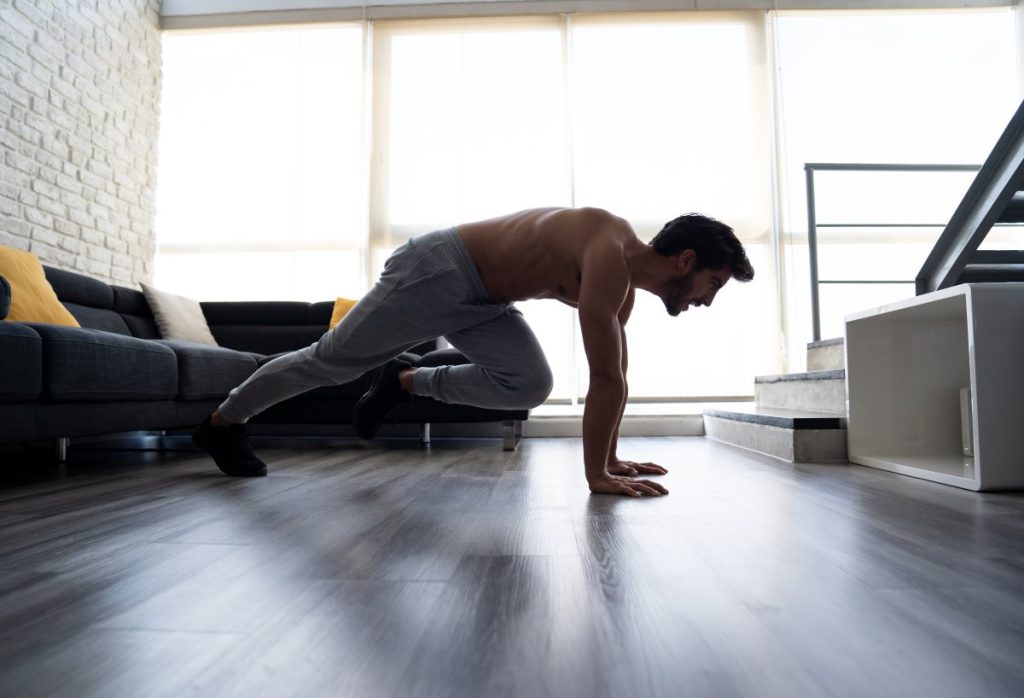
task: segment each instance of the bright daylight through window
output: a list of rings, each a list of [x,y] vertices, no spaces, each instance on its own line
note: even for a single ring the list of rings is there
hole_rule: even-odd
[[[781,371],[785,352],[797,357],[809,334],[804,162],[981,162],[1019,99],[1012,17],[1006,9],[957,12],[765,13],[692,12],[360,23],[165,34],[157,225],[157,284],[204,300],[279,299],[318,301],[365,293],[389,253],[409,236],[530,207],[596,205],[626,218],[646,241],[669,219],[694,210],[733,225],[758,273],[752,284],[730,284],[710,308],[670,319],[657,299],[640,292],[628,327],[631,400],[714,399],[751,394],[754,376]],[[969,178],[885,180],[834,174],[821,180],[819,208],[841,222],[941,222],[955,206]],[[913,275],[938,229],[847,229],[821,244],[822,267],[832,276],[883,279]],[[587,372],[574,310],[550,300],[519,304],[543,345],[556,377],[552,401],[576,401],[587,391]],[[833,334],[843,315],[906,289],[863,285],[822,291]]]

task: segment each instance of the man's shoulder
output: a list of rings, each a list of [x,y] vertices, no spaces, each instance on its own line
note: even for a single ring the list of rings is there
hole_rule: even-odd
[[[612,213],[606,209],[594,207],[583,207],[573,210],[580,220],[593,230],[595,235],[622,236],[635,235],[631,226],[625,219]]]

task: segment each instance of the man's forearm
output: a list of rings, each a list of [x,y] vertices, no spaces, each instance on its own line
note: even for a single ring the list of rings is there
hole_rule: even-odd
[[[611,439],[608,457],[608,463],[617,459],[617,443],[626,405],[628,398],[628,384],[624,383],[623,395],[616,422],[611,435]]]
[[[592,377],[584,411],[582,432],[586,478],[589,482],[607,476],[606,466],[621,415],[625,393],[624,382],[620,380],[596,378]]]

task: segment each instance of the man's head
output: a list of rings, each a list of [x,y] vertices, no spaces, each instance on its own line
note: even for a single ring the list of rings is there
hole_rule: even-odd
[[[676,316],[692,305],[710,305],[719,289],[732,277],[744,283],[753,279],[754,271],[742,245],[730,227],[714,219],[691,212],[668,222],[649,244],[661,256],[674,258],[676,273],[667,281],[659,295],[663,301],[669,314]]]

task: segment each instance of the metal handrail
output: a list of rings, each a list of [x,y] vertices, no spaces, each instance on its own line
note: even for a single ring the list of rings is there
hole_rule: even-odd
[[[820,341],[820,328],[819,285],[825,283],[915,283],[914,279],[895,281],[867,280],[863,279],[843,280],[820,280],[818,274],[817,229],[828,227],[917,227],[943,227],[947,223],[927,224],[894,224],[890,223],[870,224],[818,224],[816,218],[814,175],[815,171],[891,172],[976,172],[981,169],[981,165],[945,164],[888,164],[866,163],[805,163],[808,223],[808,243],[810,259],[811,291],[813,341]]]

